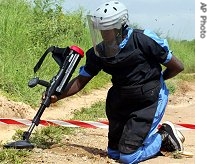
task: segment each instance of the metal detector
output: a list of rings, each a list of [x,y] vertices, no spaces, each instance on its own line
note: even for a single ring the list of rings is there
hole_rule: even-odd
[[[62,93],[69,81],[78,64],[80,60],[84,55],[84,51],[80,48],[76,46],[72,46],[65,48],[61,48],[53,46],[49,48],[48,48],[39,60],[37,64],[36,64],[34,68],[34,72],[35,74],[42,64],[46,56],[49,52],[52,52],[52,56],[59,66],[60,68],[57,74],[48,82],[44,80],[41,80],[37,77],[32,78],[27,85],[32,88],[36,86],[38,84],[46,87],[45,97],[46,98],[42,100],[40,107],[32,121],[32,123],[29,128],[28,131],[23,132],[22,140],[17,141],[9,143],[3,146],[4,148],[25,149],[34,149],[34,144],[30,143],[29,138],[34,128],[39,125],[40,119],[45,109],[46,108],[50,106],[51,102],[51,96],[54,95],[58,95],[62,94]]]

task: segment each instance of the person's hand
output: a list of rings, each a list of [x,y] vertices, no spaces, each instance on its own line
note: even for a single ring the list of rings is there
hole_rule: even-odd
[[[58,97],[56,95],[52,95],[50,101],[52,103],[56,103],[58,101]],[[42,95],[42,102],[44,100],[46,96],[46,92],[43,92]]]

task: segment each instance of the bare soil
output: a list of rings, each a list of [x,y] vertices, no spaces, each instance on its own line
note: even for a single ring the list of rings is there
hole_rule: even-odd
[[[106,163],[114,164],[120,162],[109,159],[106,154],[107,142],[107,129],[87,129],[79,130],[74,136],[64,136],[65,144],[63,145],[54,145],[49,149],[40,149],[36,148],[32,150],[33,153],[27,161],[26,164],[39,164],[43,163],[48,164],[69,164],[67,163],[76,164],[108,164]],[[195,124],[195,87],[194,82],[183,82],[180,86],[178,91],[174,95],[170,95],[169,101],[165,115],[162,121],[170,120],[172,122],[176,124],[181,123]],[[74,111],[82,108],[91,106],[94,102],[105,99],[108,88],[103,88],[100,90],[96,90],[91,93],[92,94],[80,96],[76,95],[70,98],[67,98],[47,108],[43,114],[41,119],[67,119],[72,118]],[[33,119],[36,113],[37,109],[34,109],[27,105],[21,102],[14,102],[9,100],[4,97],[0,96],[0,118],[20,118]],[[149,164],[191,164],[195,163],[195,155],[190,158],[183,155],[181,159],[177,159],[170,156],[160,156],[140,163]],[[17,129],[26,129],[29,127],[24,127],[9,125],[4,125],[0,123],[0,141],[3,143],[9,142]],[[195,130],[187,129],[181,131],[185,135],[184,150],[194,154],[195,152]]]

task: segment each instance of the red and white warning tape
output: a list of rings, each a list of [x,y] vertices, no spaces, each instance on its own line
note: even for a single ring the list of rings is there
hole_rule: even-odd
[[[70,120],[40,120],[39,127],[40,125],[45,126],[56,126],[73,127],[91,128],[101,128],[108,129],[108,122],[106,121],[88,121]],[[0,125],[17,125],[30,126],[32,122],[32,120],[22,119],[16,119],[4,118],[0,118]],[[175,127],[180,130],[190,130],[195,129],[195,125],[193,124],[177,123],[179,124],[175,124]]]

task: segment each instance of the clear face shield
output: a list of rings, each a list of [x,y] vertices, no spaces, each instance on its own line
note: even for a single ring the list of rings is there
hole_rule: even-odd
[[[87,17],[90,31],[92,39],[93,46],[95,51],[95,54],[100,57],[104,58],[116,56],[119,52],[120,51],[120,47],[119,46],[122,41],[122,29],[121,22],[118,22],[113,25],[110,25],[109,22],[105,24],[106,23],[103,24],[102,20],[99,18],[88,15]]]

